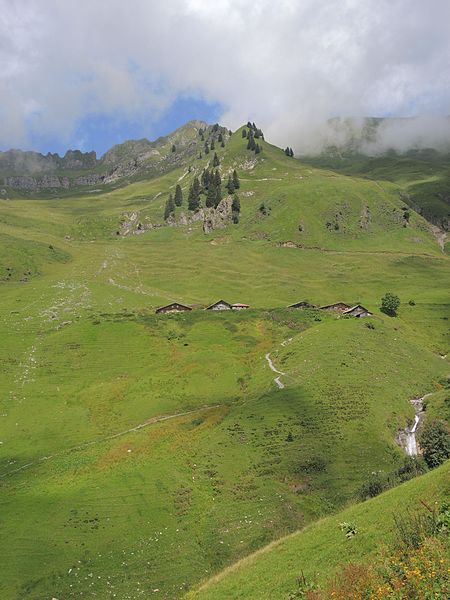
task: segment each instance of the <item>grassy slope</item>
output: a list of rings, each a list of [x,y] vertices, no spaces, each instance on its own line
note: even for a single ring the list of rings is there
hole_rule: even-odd
[[[241,224],[203,236],[197,223],[186,228],[162,228],[125,238],[114,235],[124,212],[138,211],[154,223],[160,222],[165,198],[180,177],[185,193],[191,176],[205,164],[195,160],[192,175],[180,170],[101,194],[54,200],[0,201],[0,232],[15,250],[1,255],[3,269],[13,260],[17,274],[29,271],[27,283],[14,281],[2,284],[0,365],[1,371],[0,467],[2,475],[33,464],[1,479],[2,536],[9,540],[0,587],[4,597],[38,599],[51,593],[57,597],[75,598],[96,592],[99,597],[139,598],[158,587],[161,597],[177,597],[190,585],[265,544],[348,501],[369,471],[394,468],[402,454],[393,441],[396,429],[413,416],[407,399],[437,388],[449,365],[436,354],[446,352],[448,323],[448,259],[440,251],[422,218],[414,215],[406,229],[392,217],[400,205],[395,190],[304,166],[264,143],[263,160],[247,171],[242,167],[249,156],[238,133],[220,153],[224,172],[236,166],[241,176]],[[336,300],[361,301],[375,312],[373,331],[364,322],[290,311],[279,308],[304,297],[318,304]],[[194,313],[187,315],[154,317],[152,308],[170,300],[206,304],[220,298],[251,303],[256,309],[243,314]],[[199,412],[166,421],[74,451],[69,448],[120,433],[156,416],[195,410]],[[398,320],[386,319],[377,308],[380,296],[390,288],[404,300]],[[286,389],[278,391],[263,356],[268,350],[285,375]],[[328,231],[325,223],[348,198],[350,209],[343,206],[340,231]],[[373,223],[368,231],[358,228],[361,205],[370,204]],[[272,209],[270,216],[262,217],[257,207],[263,202]],[[284,241],[293,241],[304,248],[278,247]]]
[[[438,469],[386,492],[371,500],[348,508],[337,514],[318,521],[303,530],[278,541],[248,557],[204,584],[198,591],[189,593],[187,598],[200,600],[215,599],[284,599],[296,589],[296,579],[303,572],[307,579],[323,583],[335,573],[340,565],[347,562],[365,562],[393,538],[395,530],[393,516],[410,508],[420,508],[420,499],[430,504],[434,501],[443,501],[449,494],[449,464],[445,463]],[[355,523],[358,529],[357,536],[348,540],[338,525],[343,522]]]

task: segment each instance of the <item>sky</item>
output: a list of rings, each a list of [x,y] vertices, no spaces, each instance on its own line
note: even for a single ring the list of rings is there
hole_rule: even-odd
[[[234,129],[248,120],[254,121],[275,144],[306,150],[327,136],[322,125],[331,117],[400,116],[423,116],[422,120],[399,125],[385,134],[390,144],[412,144],[416,139],[432,146],[450,138],[450,125],[441,118],[450,114],[450,0],[203,0],[76,0],[0,0],[0,149],[18,148],[64,153],[67,148],[94,149],[100,155],[112,145],[129,138],[157,138],[193,118],[220,123]]]

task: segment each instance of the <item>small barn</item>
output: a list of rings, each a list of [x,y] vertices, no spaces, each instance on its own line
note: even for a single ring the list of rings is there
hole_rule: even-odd
[[[288,306],[288,308],[305,309],[311,308],[315,308],[315,306],[306,301],[300,301],[298,302]]]
[[[192,309],[191,307],[175,302],[172,303],[161,307],[160,307],[155,310],[156,314],[167,313],[173,313],[178,312],[191,311]]]
[[[236,303],[232,305],[232,310],[239,310],[248,309],[249,307],[249,305],[247,304],[240,303]]]
[[[342,302],[337,302],[332,304],[323,306],[320,307],[320,310],[334,311],[335,312],[342,313],[351,307],[349,305]]]
[[[353,316],[359,318],[372,316],[372,313],[362,305],[358,304],[342,312],[343,315],[348,315]]]
[[[231,310],[233,305],[229,303],[222,299],[205,308],[207,309],[204,310],[214,310],[218,311],[225,310]]]

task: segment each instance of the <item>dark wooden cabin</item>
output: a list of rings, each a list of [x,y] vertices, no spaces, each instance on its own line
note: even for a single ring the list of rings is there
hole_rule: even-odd
[[[342,312],[343,315],[350,315],[358,318],[372,316],[372,313],[362,305],[358,304]]]
[[[191,311],[192,309],[191,307],[175,302],[172,303],[161,307],[160,307],[155,310],[156,314],[167,313],[182,312],[187,311]]]
[[[316,307],[312,304],[306,301],[300,301],[298,302],[288,306],[288,308],[305,309],[310,308],[314,308]]]
[[[214,310],[218,311],[225,310],[231,310],[233,305],[221,299],[207,307],[206,308],[205,310]]]
[[[337,302],[332,304],[319,307],[322,310],[334,311],[337,312],[342,313],[346,310],[352,307],[349,306],[349,305],[342,302]]]

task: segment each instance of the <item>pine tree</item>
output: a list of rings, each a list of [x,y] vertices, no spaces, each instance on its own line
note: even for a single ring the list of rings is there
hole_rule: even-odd
[[[256,148],[256,144],[252,133],[250,131],[249,135],[247,147],[247,149],[254,151]]]
[[[232,211],[235,212],[240,213],[241,208],[240,201],[240,200],[237,194],[233,194],[232,207]]]
[[[222,138],[221,145],[221,147],[224,148],[225,146],[225,142]]]
[[[247,130],[244,128],[242,131],[242,138],[246,138],[247,136]]]
[[[217,168],[214,174],[214,183],[216,187],[220,187],[222,182],[219,171],[218,172]]]
[[[215,190],[216,192],[215,203],[214,205],[216,209],[222,199],[222,192],[221,185],[217,186],[216,186]]]
[[[215,143],[213,138],[210,145],[210,149],[213,150],[215,149]]]
[[[206,206],[209,208],[214,207],[216,202],[216,188],[213,182],[211,182],[208,191],[206,199]]]
[[[247,128],[251,130],[252,129],[252,125],[250,121],[248,121],[247,124]]]
[[[204,142],[205,140],[203,133],[202,133],[200,137],[201,141]]]
[[[203,134],[203,128],[199,128],[198,133],[201,137]]]
[[[233,180],[230,175],[228,178],[228,181],[226,187],[227,189],[229,194],[231,195],[234,193],[235,189],[234,182],[233,184]]]
[[[294,157],[294,153],[292,148],[290,148],[290,157]]]
[[[201,176],[201,182],[204,189],[207,190],[209,186],[210,174],[208,170],[206,169],[204,169]]]
[[[232,178],[233,176],[233,184],[235,189],[239,189],[240,187],[240,181],[236,171],[235,169],[233,172]]]
[[[285,147],[287,148],[284,151],[284,152],[286,156],[290,156],[290,151],[289,147]]]
[[[255,149],[255,154],[259,154],[261,151],[261,149],[259,145],[260,144],[256,144]]]
[[[218,136],[218,142],[222,142],[223,140],[223,136],[221,132],[220,132]]]
[[[174,201],[176,206],[180,207],[182,205],[183,199],[183,195],[181,187],[177,184],[175,191],[175,196]]]
[[[189,190],[188,203],[188,208],[190,211],[194,211],[198,210],[199,206],[199,198],[198,194],[195,193],[194,187],[195,186],[191,185]]]
[[[215,153],[213,159],[212,166],[214,167],[218,167],[220,163],[219,159],[217,155],[217,153]]]
[[[205,142],[204,151],[205,155],[209,154],[210,149],[209,148],[208,142]]]
[[[175,144],[173,144],[171,149],[172,153],[176,152],[176,148]]]
[[[199,199],[199,195],[201,190],[200,182],[198,178],[199,177],[195,177],[193,181],[193,189],[195,194],[197,198],[197,200]]]
[[[170,216],[174,214],[175,210],[175,205],[172,194],[170,194],[168,199],[166,202],[164,214],[164,220],[167,220]]]

